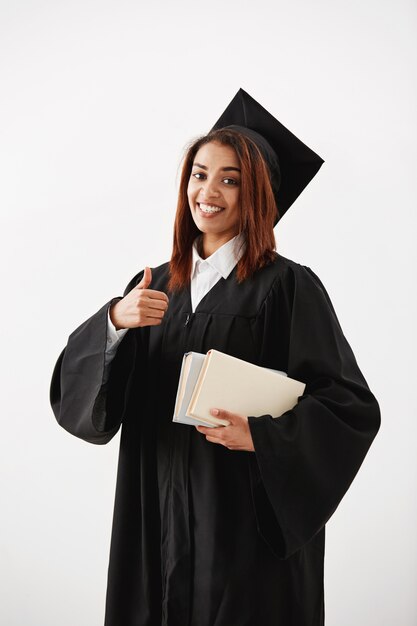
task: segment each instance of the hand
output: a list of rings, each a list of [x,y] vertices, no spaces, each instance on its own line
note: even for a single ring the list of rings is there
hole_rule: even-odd
[[[211,413],[217,417],[229,421],[229,425],[212,428],[213,427],[196,426],[197,430],[206,436],[206,440],[210,442],[219,444],[224,446],[231,450],[236,450],[255,451],[251,434],[248,422],[248,418],[242,415],[229,412],[225,410],[211,409]]]
[[[145,267],[143,278],[126,296],[110,307],[110,318],[117,330],[124,328],[135,328],[139,327],[160,325],[167,309],[169,301],[168,297],[164,292],[148,289],[152,279],[151,268]]]

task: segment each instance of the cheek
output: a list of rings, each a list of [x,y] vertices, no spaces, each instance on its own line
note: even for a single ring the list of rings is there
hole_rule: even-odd
[[[194,198],[198,189],[193,180],[188,181],[187,192],[188,199]]]
[[[228,200],[229,206],[233,207],[234,210],[239,210],[240,204],[240,191],[238,190],[231,190],[229,194],[228,195]]]
[[[192,190],[190,185],[188,185],[187,192],[187,196],[190,207],[191,206],[192,196]]]

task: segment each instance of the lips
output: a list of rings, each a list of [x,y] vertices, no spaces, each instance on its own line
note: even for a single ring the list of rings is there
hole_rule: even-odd
[[[206,215],[211,215],[216,214],[221,212],[226,208],[216,205],[215,205],[204,203],[197,203],[197,205],[201,212],[205,214]]]

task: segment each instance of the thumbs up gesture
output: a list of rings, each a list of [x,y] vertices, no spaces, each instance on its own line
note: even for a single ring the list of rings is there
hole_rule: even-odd
[[[153,290],[148,288],[152,280],[152,275],[150,267],[145,267],[143,278],[124,298],[113,304],[110,310],[110,318],[117,330],[124,328],[134,328],[148,326],[160,325],[167,309],[169,301],[168,297],[164,292]]]

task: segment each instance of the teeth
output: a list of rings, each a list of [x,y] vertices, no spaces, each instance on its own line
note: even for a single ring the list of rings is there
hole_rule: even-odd
[[[209,213],[213,213],[222,211],[223,209],[222,207],[218,207],[213,205],[209,205],[201,203],[200,204],[200,209],[204,212]]]

